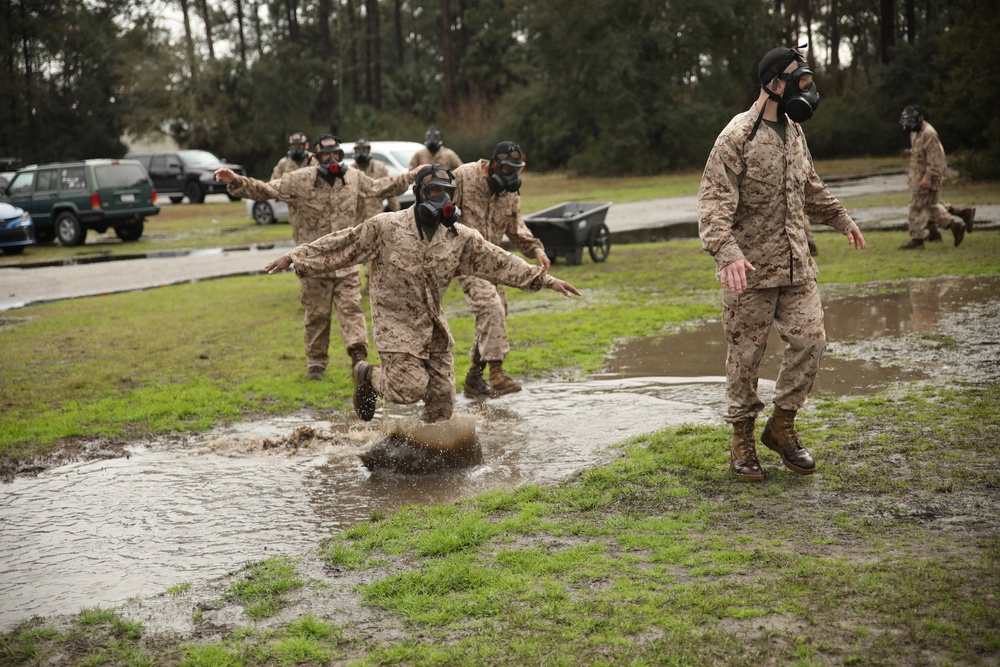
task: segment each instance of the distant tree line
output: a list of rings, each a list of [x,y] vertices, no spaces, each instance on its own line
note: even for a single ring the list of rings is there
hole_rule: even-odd
[[[0,80],[4,94],[0,116],[0,154],[32,161],[123,155],[125,135],[168,135],[183,146],[209,149],[265,177],[283,152],[290,131],[333,132],[349,142],[357,138],[422,140],[426,125],[439,124],[448,144],[467,160],[484,156],[498,139],[515,139],[525,147],[532,170],[563,168],[586,174],[650,173],[701,167],[718,132],[733,114],[748,107],[756,95],[756,63],[769,48],[804,42],[824,101],[806,130],[815,158],[897,153],[907,142],[896,121],[906,103],[921,103],[965,172],[983,178],[1000,178],[1000,87],[992,77],[1000,68],[1000,14],[991,0],[634,0],[49,0],[0,0]],[[166,17],[178,16],[174,30]]]

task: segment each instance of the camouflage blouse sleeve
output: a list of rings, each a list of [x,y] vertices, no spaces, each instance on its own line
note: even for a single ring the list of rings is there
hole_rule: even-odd
[[[457,274],[462,275],[470,275],[480,277],[496,283],[501,283],[530,292],[534,292],[551,285],[555,282],[555,278],[546,273],[542,267],[530,265],[524,260],[489,242],[476,230],[465,227],[461,231],[462,235],[467,237],[460,257]]]
[[[415,178],[415,172],[411,171],[404,172],[394,176],[387,176],[377,179],[373,179],[359,170],[358,188],[361,196],[365,198],[374,197],[383,198],[401,195]]]
[[[310,243],[298,246],[287,255],[293,262],[296,275],[300,277],[334,278],[337,270],[368,262],[375,253],[378,235],[376,218],[372,218],[362,224],[326,235]]]
[[[245,176],[238,176],[227,188],[230,194],[244,198],[259,201],[270,199],[288,201],[295,198],[297,192],[296,183],[294,176],[295,172],[287,172],[279,178],[266,183],[262,181]]]
[[[709,156],[701,182],[697,204],[699,231],[704,250],[714,257],[718,269],[745,257],[737,242],[732,232],[733,223],[740,197],[740,184],[745,168],[741,152],[732,137],[724,134],[718,139]]]

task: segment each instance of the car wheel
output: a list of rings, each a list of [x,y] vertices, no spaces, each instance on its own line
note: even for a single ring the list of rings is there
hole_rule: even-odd
[[[142,220],[131,224],[115,227],[115,232],[119,239],[123,241],[134,241],[140,238],[144,230],[144,221]]]
[[[3,254],[8,255],[18,255],[23,253],[25,246],[14,246],[10,247],[6,247],[2,248]]]
[[[171,203],[175,204],[179,204],[181,203],[183,199],[183,195],[179,196],[169,196],[169,199]]]
[[[56,234],[61,245],[66,246],[75,246],[82,245],[85,241],[87,233],[87,229],[82,225],[76,215],[71,212],[61,212],[56,218],[55,222]]]
[[[200,185],[195,181],[189,181],[185,186],[184,193],[191,203],[200,204],[204,202],[205,194]]]
[[[231,194],[227,192],[227,196],[229,200],[233,202],[240,201],[241,197],[234,195]]]
[[[264,225],[275,224],[277,220],[270,204],[265,201],[258,201],[253,205],[252,212],[253,217],[257,224]]]

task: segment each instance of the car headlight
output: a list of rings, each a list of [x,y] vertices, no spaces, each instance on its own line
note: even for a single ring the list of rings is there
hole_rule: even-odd
[[[32,224],[32,219],[29,213],[23,212],[18,221],[16,226],[21,227],[28,226]]]
[[[206,182],[210,182],[215,180],[213,172],[203,172],[199,177],[201,181]]]

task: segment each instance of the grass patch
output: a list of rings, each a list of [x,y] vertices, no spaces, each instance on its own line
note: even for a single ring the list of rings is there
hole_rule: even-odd
[[[290,559],[281,557],[273,557],[247,566],[242,577],[230,585],[229,595],[243,605],[245,612],[249,617],[258,619],[272,616],[280,609],[289,603],[286,594],[302,587],[304,582],[298,575],[294,562]]]

